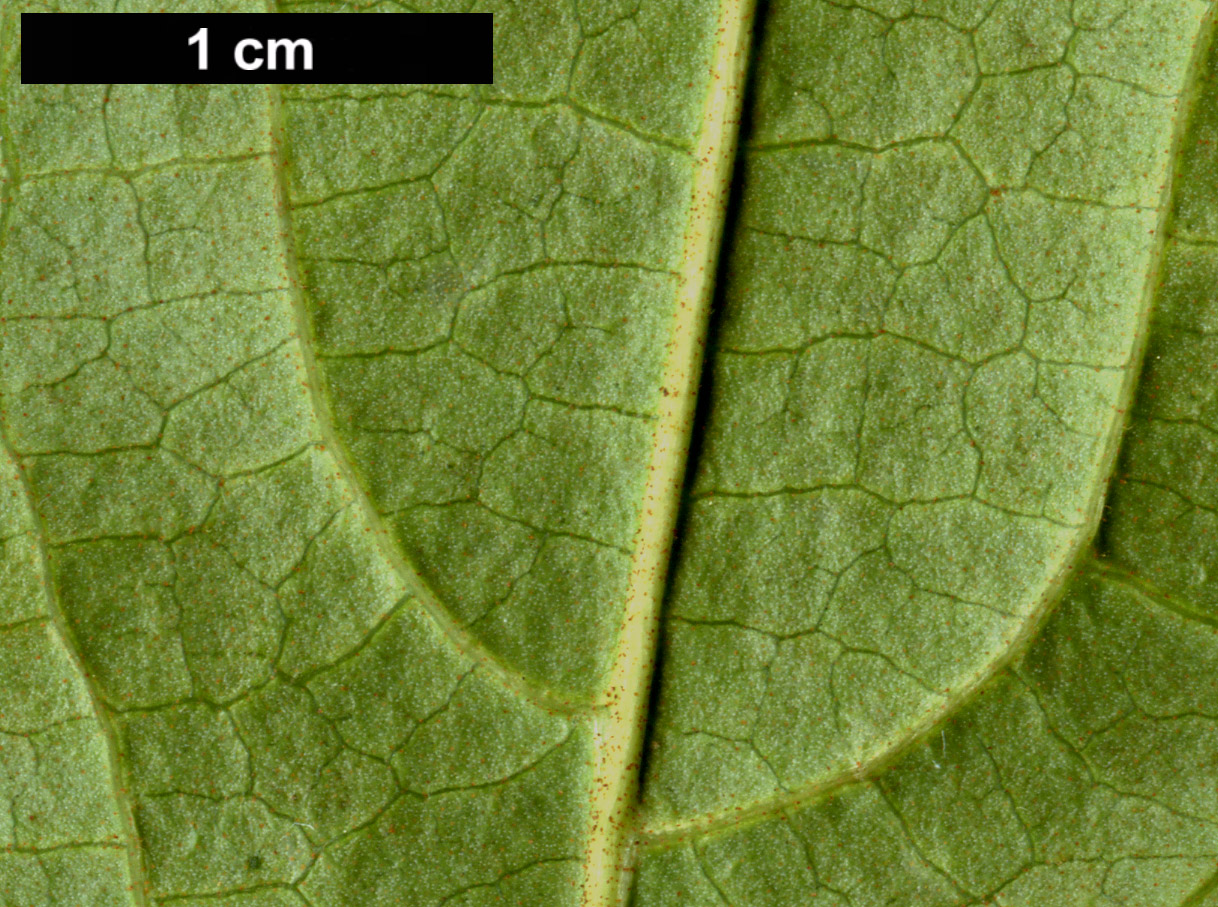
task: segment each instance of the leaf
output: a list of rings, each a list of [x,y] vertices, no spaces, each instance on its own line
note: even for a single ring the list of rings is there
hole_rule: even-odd
[[[0,4],[0,393],[5,465],[0,471],[0,842],[0,904],[275,907],[560,905],[1150,907],[1218,905],[1218,498],[1218,296],[1218,59],[1209,4],[1196,0],[1088,4],[787,0],[750,4],[494,2],[495,85],[22,86],[18,13],[41,4]]]

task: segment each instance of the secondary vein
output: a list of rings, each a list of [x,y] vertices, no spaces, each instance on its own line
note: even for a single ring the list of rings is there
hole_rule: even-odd
[[[276,204],[287,272],[289,277],[291,307],[306,377],[306,384],[324,450],[329,454],[382,555],[418,601],[459,651],[476,662],[508,689],[524,700],[548,711],[569,714],[586,713],[586,706],[568,701],[532,684],[524,677],[504,664],[455,621],[415,569],[407,561],[363,487],[333,424],[323,390],[323,382],[311,341],[312,332],[297,264],[298,260],[286,181],[286,133],[279,90],[270,90],[272,148]]]
[[[0,449],[14,470],[28,511],[38,555],[37,569],[45,592],[46,616],[74,668],[82,678],[93,714],[106,747],[107,764],[114,801],[123,829],[123,844],[127,857],[133,903],[138,907],[148,906],[148,873],[135,820],[134,802],[130,794],[133,787],[122,759],[116,731],[109,712],[85,664],[78,645],[63,613],[52,581],[46,539],[46,531],[28,475],[8,436],[6,409],[0,406]],[[0,153],[3,158],[2,174],[5,194],[0,222],[0,258],[7,242],[21,174],[7,112],[8,91],[19,53],[14,43],[7,40],[13,31],[12,8],[0,6],[0,48],[13,48],[7,55],[0,49]]]

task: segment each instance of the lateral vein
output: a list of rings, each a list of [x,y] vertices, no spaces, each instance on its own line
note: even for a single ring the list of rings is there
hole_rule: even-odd
[[[138,907],[148,907],[149,875],[135,821],[134,801],[130,793],[133,788],[122,760],[116,731],[110,713],[85,664],[78,645],[61,608],[51,575],[46,532],[34,492],[19,456],[8,436],[6,408],[0,406],[0,448],[14,470],[27,508],[37,550],[37,567],[45,593],[46,619],[52,627],[73,667],[80,676],[105,746],[112,793],[123,831],[123,847],[126,853],[133,903]],[[14,49],[9,59],[4,49],[15,46],[5,39],[12,33],[12,8],[0,7],[0,149],[3,157],[0,184],[6,191],[0,218],[0,254],[7,242],[10,218],[16,204],[21,175],[7,113],[9,79],[15,69],[19,50]]]
[[[289,278],[291,307],[306,377],[306,384],[324,450],[330,455],[380,552],[414,597],[460,652],[474,661],[518,697],[552,713],[581,714],[592,711],[594,707],[570,701],[534,684],[499,660],[463,627],[456,622],[414,567],[407,561],[363,487],[333,424],[324,395],[321,375],[313,348],[310,318],[305,305],[303,285],[297,267],[298,260],[285,176],[286,138],[280,93],[277,89],[269,92],[271,106],[274,189],[285,263]]]

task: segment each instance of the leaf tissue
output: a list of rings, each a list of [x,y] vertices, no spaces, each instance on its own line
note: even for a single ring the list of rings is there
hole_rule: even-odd
[[[1218,55],[1209,0],[421,0],[417,3],[281,2],[280,12],[494,12],[494,85],[23,85],[20,12],[268,11],[245,0],[0,1],[0,901],[16,907],[1215,907],[1218,903]]]

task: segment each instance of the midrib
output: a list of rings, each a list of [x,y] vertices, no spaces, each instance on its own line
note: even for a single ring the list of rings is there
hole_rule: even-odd
[[[723,0],[718,13],[708,85],[701,116],[702,129],[694,150],[694,172],[689,215],[682,247],[675,312],[671,327],[652,448],[630,566],[629,581],[613,665],[605,697],[606,707],[593,716],[596,746],[584,880],[583,907],[619,907],[627,897],[642,744],[648,720],[648,706],[660,626],[660,614],[672,544],[680,510],[717,262],[722,236],[738,136],[755,0]]]
[[[280,92],[272,92],[271,110],[276,199],[294,314],[313,410],[323,440],[384,556],[458,648],[473,657],[516,694],[549,710],[584,715],[594,726],[596,746],[584,879],[583,907],[621,907],[627,894],[641,747],[648,719],[648,706],[670,550],[680,510],[713,289],[735,157],[755,0],[722,0],[715,32],[715,42],[701,117],[702,129],[693,152],[694,172],[688,220],[681,249],[675,312],[671,325],[646,482],[633,544],[627,593],[612,671],[604,693],[592,706],[575,706],[532,684],[496,658],[455,621],[403,555],[369,497],[332,422],[321,373],[313,350],[311,323],[299,274],[285,169],[287,148]]]

